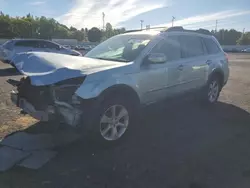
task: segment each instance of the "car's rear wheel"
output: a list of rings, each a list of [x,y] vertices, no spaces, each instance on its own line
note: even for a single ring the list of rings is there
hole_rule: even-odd
[[[203,90],[202,93],[201,99],[202,103],[208,104],[212,104],[216,103],[220,94],[221,88],[221,83],[218,77],[215,75],[216,76],[212,76],[209,80],[207,84]]]

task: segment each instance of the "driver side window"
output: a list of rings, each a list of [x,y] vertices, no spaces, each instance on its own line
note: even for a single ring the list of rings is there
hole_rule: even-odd
[[[162,53],[166,55],[167,59],[167,61],[171,61],[180,59],[181,57],[181,53],[180,44],[178,38],[178,36],[170,36],[166,39],[162,40],[152,49],[150,53]]]

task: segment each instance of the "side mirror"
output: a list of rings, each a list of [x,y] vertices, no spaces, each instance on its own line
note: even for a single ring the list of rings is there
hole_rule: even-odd
[[[147,56],[147,61],[151,64],[161,64],[166,62],[167,60],[167,58],[165,54],[161,53],[152,53]]]

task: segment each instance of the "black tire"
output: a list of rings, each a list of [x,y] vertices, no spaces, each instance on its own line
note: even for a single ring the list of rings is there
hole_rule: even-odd
[[[200,100],[201,104],[210,105],[217,103],[220,93],[221,89],[222,85],[221,87],[221,82],[218,76],[217,75],[213,75],[208,81],[206,85],[202,90],[200,94]],[[214,97],[211,97],[210,92],[211,92],[211,88],[212,84],[216,84],[217,88],[217,92],[212,96]]]
[[[112,144],[117,143],[123,140],[127,137],[127,133],[131,128],[134,117],[134,110],[132,102],[130,100],[123,97],[110,97],[106,99],[105,99],[100,105],[98,109],[96,114],[94,119],[89,128],[90,129],[92,134],[91,135],[94,140],[95,138],[95,141],[100,142],[106,144]],[[125,132],[120,137],[115,140],[108,140],[103,137],[101,133],[101,123],[100,123],[103,116],[107,111],[108,110],[115,105],[121,108],[121,106],[125,108],[128,114],[129,119],[128,121],[128,125]]]

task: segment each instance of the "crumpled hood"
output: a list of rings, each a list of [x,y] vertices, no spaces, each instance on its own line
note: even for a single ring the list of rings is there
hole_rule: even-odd
[[[12,60],[12,64],[14,64],[19,71],[23,74],[30,77],[32,85],[49,85],[64,80],[77,77],[88,75],[93,73],[110,69],[123,66],[127,64],[120,62],[116,62],[94,59],[90,58],[65,55],[53,53],[41,52],[31,52],[27,53],[23,53],[19,54]]]

